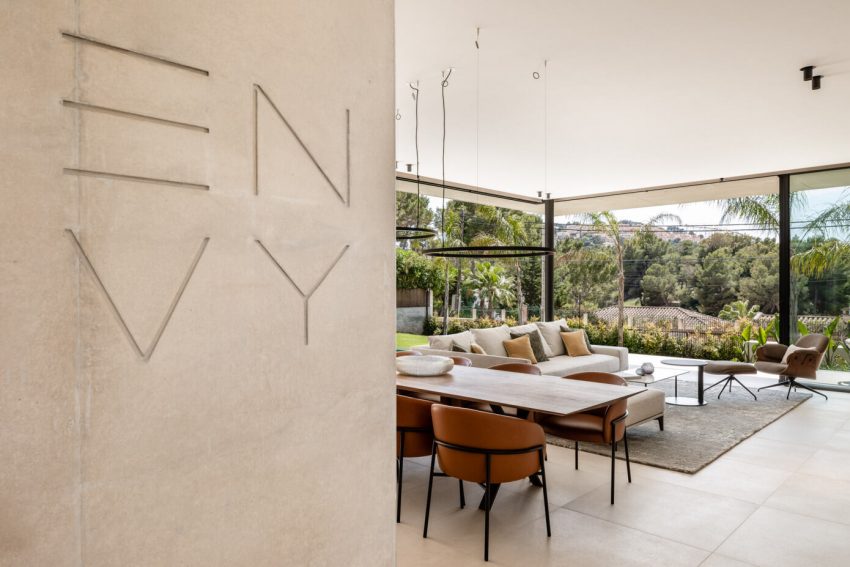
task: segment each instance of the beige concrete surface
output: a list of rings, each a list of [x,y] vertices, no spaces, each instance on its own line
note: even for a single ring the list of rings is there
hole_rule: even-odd
[[[390,0],[217,2],[45,0],[0,2],[0,162],[0,561],[1,565],[391,565],[394,559],[392,473],[392,361],[385,355],[393,346],[393,8]],[[261,86],[326,174],[325,178],[266,99],[259,97],[255,119],[255,84]],[[305,304],[298,289],[309,295],[309,344],[305,344]],[[61,32],[95,39],[120,50],[66,36]]]

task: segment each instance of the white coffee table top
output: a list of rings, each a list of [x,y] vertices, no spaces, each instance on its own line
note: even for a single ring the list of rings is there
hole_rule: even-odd
[[[652,374],[640,376],[635,373],[639,366],[635,366],[623,371],[615,372],[616,375],[620,376],[630,382],[645,384],[650,384],[682,375],[689,373],[687,368],[676,368],[656,367]]]

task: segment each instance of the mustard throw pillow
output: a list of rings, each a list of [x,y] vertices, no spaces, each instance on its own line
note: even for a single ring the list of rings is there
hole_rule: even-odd
[[[535,358],[529,337],[524,335],[515,339],[503,341],[503,345],[509,357],[516,358],[522,358],[530,360],[533,363],[537,363],[537,359]]]
[[[592,355],[586,344],[584,336],[584,331],[579,330],[577,331],[561,332],[560,334],[566,348],[568,355],[572,357],[581,356],[585,356]]]

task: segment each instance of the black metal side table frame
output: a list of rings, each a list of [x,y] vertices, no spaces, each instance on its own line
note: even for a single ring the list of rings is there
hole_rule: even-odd
[[[678,383],[676,379],[674,396],[665,398],[665,402],[670,405],[689,406],[703,406],[708,404],[704,399],[704,368],[708,363],[707,361],[694,359],[663,359],[660,363],[669,366],[686,366],[697,367],[698,373],[697,398],[678,396]]]

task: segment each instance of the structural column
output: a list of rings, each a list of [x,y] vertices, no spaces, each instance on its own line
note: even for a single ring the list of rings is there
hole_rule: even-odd
[[[554,319],[554,256],[544,256],[543,263],[543,295],[544,301],[543,320],[550,321]],[[544,201],[544,246],[553,248],[555,240],[554,219],[554,200],[548,199]]]
[[[781,344],[790,344],[792,319],[791,312],[792,293],[791,280],[791,217],[790,180],[790,175],[784,174],[779,176],[779,291],[780,301],[779,316],[780,320],[779,335]]]

